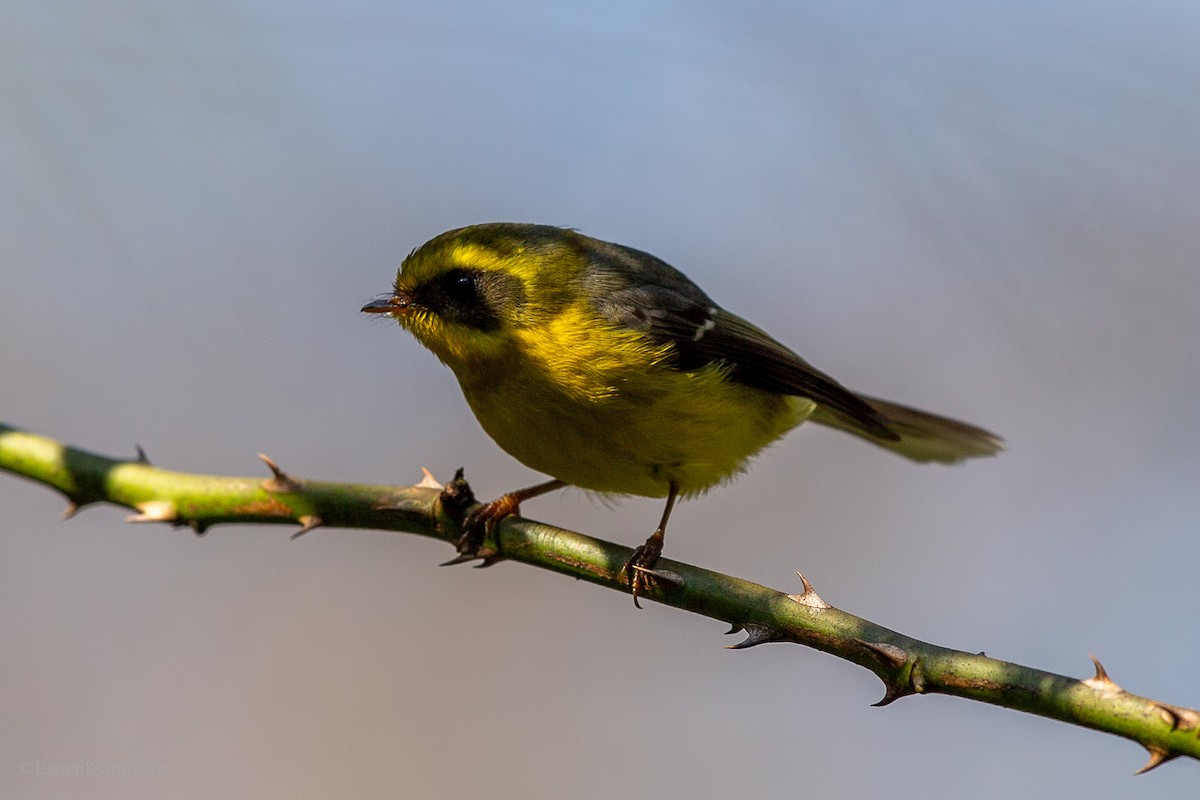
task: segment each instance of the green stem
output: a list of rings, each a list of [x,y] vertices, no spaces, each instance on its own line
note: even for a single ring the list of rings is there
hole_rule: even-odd
[[[932,693],[951,695],[1011,708],[1121,736],[1142,744],[1151,754],[1143,772],[1182,754],[1200,759],[1200,712],[1127,693],[1109,679],[1097,661],[1095,676],[1080,680],[922,642],[827,605],[804,580],[804,592],[791,595],[756,584],[665,558],[656,563],[656,578],[643,597],[727,622],[748,635],[735,649],[775,641],[801,643],[871,669],[886,685],[880,706],[906,695]],[[92,502],[108,502],[138,511],[129,520],[188,525],[199,534],[215,523],[299,523],[302,533],[319,526],[405,531],[453,542],[461,536],[462,498],[471,494],[460,479],[443,489],[430,480],[408,487],[321,482],[289,476],[264,457],[273,474],[267,478],[207,476],[161,470],[141,460],[122,461],[65,446],[53,440],[0,424],[0,468],[59,490],[69,500],[68,513]],[[541,567],[622,591],[629,591],[622,569],[631,552],[630,548],[516,517],[504,520],[485,546],[492,555]]]

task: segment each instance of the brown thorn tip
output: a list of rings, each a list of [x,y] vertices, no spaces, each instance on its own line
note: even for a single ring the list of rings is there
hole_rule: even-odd
[[[1179,754],[1171,754],[1165,749],[1155,745],[1146,745],[1146,748],[1149,753],[1149,758],[1146,764],[1134,773],[1136,775],[1142,775],[1176,757]]]
[[[499,552],[491,551],[481,551],[479,557],[481,563],[475,565],[476,570],[492,566],[497,563],[505,559]]]
[[[140,444],[135,444],[136,452],[136,462],[142,464],[149,465],[150,462],[144,450]]]
[[[789,599],[805,605],[815,609],[828,609],[833,607],[825,601],[816,593],[811,584],[801,572],[796,573],[802,582],[804,590],[801,594],[788,595]]]
[[[208,524],[197,519],[193,519],[188,523],[196,536],[204,536],[208,527]]]
[[[885,696],[871,706],[874,707],[883,707],[889,705],[899,698],[913,693],[912,690],[902,688],[899,686],[885,681]]]
[[[462,553],[447,561],[441,563],[437,566],[452,566],[461,564],[484,558],[482,555],[467,553]]]
[[[323,520],[318,515],[304,515],[297,518],[302,527],[291,536],[291,540],[294,540],[323,524]]]
[[[266,491],[274,493],[288,493],[296,491],[300,488],[301,482],[293,478],[285,472],[269,457],[262,453],[256,454],[272,472],[273,477],[263,482],[262,486]]]
[[[1082,683],[1098,691],[1109,694],[1118,693],[1124,691],[1108,675],[1101,663],[1094,654],[1089,654],[1095,668],[1095,675],[1091,678],[1083,680]]]
[[[82,506],[73,500],[68,500],[67,506],[60,515],[61,520],[65,521],[74,517]]]
[[[745,649],[766,643],[782,640],[782,636],[774,630],[757,624],[747,623],[743,627],[747,635],[746,639],[724,648],[734,650]]]
[[[443,484],[437,480],[433,474],[426,467],[420,467],[424,478],[416,485],[421,488],[443,489]]]

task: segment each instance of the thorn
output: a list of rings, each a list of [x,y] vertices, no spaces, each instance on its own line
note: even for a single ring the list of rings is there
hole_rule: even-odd
[[[210,524],[197,519],[193,519],[188,523],[196,536],[200,537],[204,536]]]
[[[926,687],[926,681],[920,657],[913,658],[909,663],[909,657],[905,650],[889,643],[868,642],[859,640],[859,644],[882,658],[889,666],[900,671],[894,678],[879,676],[885,685],[885,696],[872,706],[879,707],[888,705],[901,697],[916,694],[924,694]]]
[[[430,488],[441,489],[444,485],[435,478],[433,474],[425,467],[420,467],[424,477],[416,486],[420,488]]]
[[[895,684],[885,681],[885,696],[871,706],[874,707],[883,707],[888,705],[900,698],[914,693],[912,689],[902,687],[898,684]]]
[[[457,518],[461,521],[469,507],[476,505],[477,501],[469,484],[464,477],[464,471],[461,467],[456,470],[454,478],[448,483],[441,487],[441,492],[439,500],[444,510],[453,517]]]
[[[175,521],[178,517],[174,504],[169,501],[153,500],[140,503],[135,506],[140,513],[135,515],[130,515],[125,519],[129,522],[168,522]]]
[[[461,553],[449,560],[441,563],[437,566],[453,566],[466,563],[477,560],[486,560],[487,556],[482,553]]]
[[[291,480],[287,473],[280,469],[280,465],[276,464],[266,453],[258,453],[258,456],[275,477],[275,480],[285,483]]]
[[[73,518],[82,507],[80,504],[73,500],[68,499],[67,507],[63,511],[60,516],[61,520],[65,521]]]
[[[802,582],[804,590],[801,594],[787,595],[790,599],[815,609],[828,609],[833,607],[817,594],[810,583],[801,572],[796,573]]]
[[[887,643],[860,641],[860,643],[863,647],[877,655],[890,666],[894,668],[899,668],[903,666],[907,663],[908,657],[906,651],[895,645]]]
[[[1112,682],[1098,658],[1093,654],[1089,654],[1095,668],[1095,673],[1094,680],[1103,683],[1112,683]]]
[[[150,462],[144,450],[140,444],[135,444],[136,450],[136,457],[135,462],[141,464],[150,465]]]
[[[1110,695],[1123,692],[1120,686],[1113,682],[1102,665],[1094,654],[1088,654],[1095,665],[1095,675],[1091,678],[1083,680],[1082,683],[1103,694]]]
[[[1173,754],[1161,747],[1156,745],[1144,745],[1149,753],[1149,758],[1146,764],[1134,773],[1136,775],[1142,775],[1159,766],[1177,757],[1177,753]]]
[[[286,480],[287,476],[272,459],[263,453],[258,453],[257,455],[266,465],[272,472],[276,479],[281,480]]]
[[[323,524],[323,520],[318,515],[304,515],[297,518],[302,527],[291,536],[291,540],[294,540]]]
[[[285,473],[271,458],[260,452],[258,456],[273,473],[273,478],[264,481],[262,485],[266,491],[274,493],[287,493],[298,491],[302,483]]]
[[[746,639],[731,645],[726,646],[725,649],[735,650],[745,649],[766,643],[782,640],[783,636],[776,631],[767,627],[747,622],[743,627],[747,635]]]
[[[497,551],[491,551],[483,550],[478,556],[481,562],[474,567],[480,569],[489,567],[501,561],[505,560],[503,556]]]
[[[1149,700],[1150,704],[1161,712],[1164,719],[1170,726],[1172,730],[1190,731],[1200,725],[1200,714],[1195,710],[1172,705],[1153,700]]]

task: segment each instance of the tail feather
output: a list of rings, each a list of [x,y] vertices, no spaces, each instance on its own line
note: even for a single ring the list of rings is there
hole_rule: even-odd
[[[898,440],[883,439],[873,434],[854,419],[826,407],[818,406],[809,419],[814,422],[848,432],[914,461],[952,464],[968,458],[993,455],[1004,449],[1003,440],[988,431],[966,423],[881,400],[863,396],[864,400],[886,420],[888,429],[899,436]]]

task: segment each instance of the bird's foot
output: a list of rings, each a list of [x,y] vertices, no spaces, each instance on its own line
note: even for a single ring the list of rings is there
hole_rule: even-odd
[[[663,551],[664,533],[660,527],[645,542],[635,550],[622,569],[626,574],[635,606],[640,608],[639,597],[643,591],[650,589],[657,585],[657,579],[663,577],[652,569]]]
[[[507,517],[518,515],[523,501],[566,487],[563,481],[556,479],[506,494],[495,500],[484,504],[477,504],[475,498],[460,469],[452,482],[443,488],[441,499],[443,509],[459,521],[461,535],[455,542],[460,555],[445,564],[456,564],[478,559],[482,559],[482,567],[488,566],[502,559],[493,535],[498,524]]]

